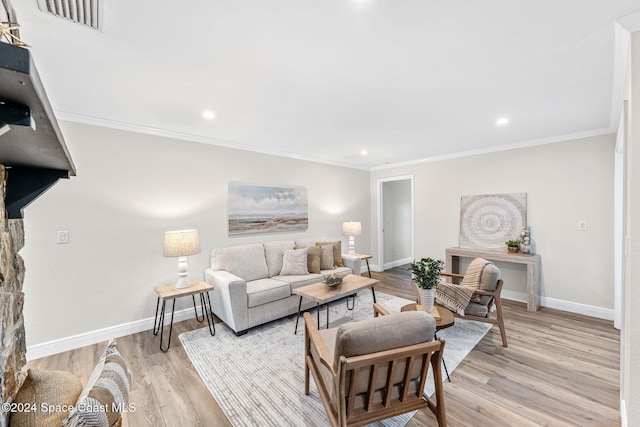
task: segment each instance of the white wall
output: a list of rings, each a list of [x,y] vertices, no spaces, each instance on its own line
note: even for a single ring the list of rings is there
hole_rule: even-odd
[[[372,195],[372,223],[375,218],[375,179],[411,174],[415,174],[415,258],[429,256],[444,259],[446,247],[458,246],[460,197],[466,195],[526,192],[527,196],[527,218],[542,261],[542,288],[543,304],[569,306],[573,304],[613,319],[613,196],[614,134],[480,155],[375,171],[372,175],[370,190]],[[526,292],[525,267],[500,263],[505,281],[505,294],[520,295]],[[588,231],[577,231],[577,220],[588,220]],[[372,240],[375,248],[377,236],[372,229]]]
[[[629,238],[625,277],[625,285],[623,298],[624,304],[623,312],[624,316],[622,334],[621,377],[623,401],[621,410],[623,419],[623,426],[635,426],[640,425],[640,365],[636,362],[640,357],[640,314],[638,307],[640,299],[640,144],[640,30],[631,34],[631,98],[629,104],[629,113],[627,159],[627,231]]]
[[[352,218],[363,219],[363,235],[358,237],[358,250],[365,252],[370,246],[368,216],[369,204],[369,172],[159,137],[61,121],[61,127],[77,169],[77,176],[60,182],[25,209],[26,246],[21,252],[27,267],[25,282],[25,316],[27,347],[153,317],[156,301],[153,286],[174,282],[177,274],[177,259],[161,257],[163,231],[192,227],[199,230],[202,254],[189,257],[190,277],[201,279],[212,248],[256,241],[294,239],[298,237],[322,237],[347,239],[341,236],[341,223]],[[231,237],[227,235],[227,185],[231,181],[271,185],[299,185],[307,187],[309,202],[309,230],[304,233],[276,233]],[[56,244],[56,230],[69,230],[69,244]],[[189,308],[183,302],[178,308]]]

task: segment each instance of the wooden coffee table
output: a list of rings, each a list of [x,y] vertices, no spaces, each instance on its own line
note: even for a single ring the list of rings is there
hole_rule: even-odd
[[[297,333],[298,324],[301,311],[302,299],[307,298],[316,302],[318,328],[320,321],[319,305],[326,304],[327,322],[327,329],[329,326],[329,303],[355,294],[359,290],[370,287],[372,292],[374,304],[376,302],[375,291],[373,286],[379,282],[378,280],[352,274],[344,276],[341,284],[334,287],[330,287],[323,282],[319,282],[293,289],[294,294],[300,295],[300,298],[294,334]]]
[[[437,339],[437,331],[453,326],[455,321],[455,318],[453,313],[445,307],[439,305],[435,307],[437,307],[440,319],[436,319],[436,329],[434,334],[434,338]],[[401,309],[402,312],[409,311],[414,311],[421,310],[421,305],[416,303],[404,305]],[[451,382],[444,358],[443,359],[443,364],[447,377],[448,381]]]

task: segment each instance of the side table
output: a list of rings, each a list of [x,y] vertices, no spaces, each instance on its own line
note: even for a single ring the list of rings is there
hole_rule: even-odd
[[[354,254],[354,256],[360,258],[361,260],[365,260],[368,272],[369,278],[372,278],[369,263],[369,259],[373,258],[372,257],[372,255],[364,254]]]
[[[211,306],[209,291],[213,290],[213,286],[203,281],[191,281],[189,287],[185,288],[176,288],[175,284],[161,285],[154,288],[157,295],[157,304],[153,331],[154,335],[160,334],[160,350],[163,352],[168,352],[171,340],[176,299],[186,296],[192,296],[194,309],[197,321],[202,323],[206,317],[211,336],[215,336],[215,328],[214,317]],[[170,327],[168,339],[165,347],[163,347],[163,336],[165,313],[165,308],[167,300],[173,300]],[[200,296],[201,317],[198,316],[197,308],[195,298],[196,293]],[[160,302],[162,299],[162,306],[160,310]]]
[[[455,321],[454,315],[451,311],[446,308],[442,306],[438,305],[438,312],[440,316],[440,319],[436,320],[436,329],[434,335],[434,339],[437,339],[437,331],[453,326]],[[417,303],[414,303],[405,305],[401,308],[401,312],[408,311],[412,311],[421,310],[421,305]],[[451,382],[446,364],[443,357],[443,364],[448,381]]]

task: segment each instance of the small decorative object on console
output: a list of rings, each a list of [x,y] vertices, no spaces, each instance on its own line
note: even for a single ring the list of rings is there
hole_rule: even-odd
[[[521,235],[520,252],[524,253],[525,254],[531,254],[532,252],[531,232],[530,227],[527,226],[522,229]]]
[[[507,245],[508,251],[510,253],[517,253],[519,249],[520,243],[521,243],[520,240],[509,240],[504,243]]]
[[[326,278],[325,283],[326,284],[330,287],[334,287],[340,285],[342,282],[342,277],[335,274],[331,274],[330,276]]]

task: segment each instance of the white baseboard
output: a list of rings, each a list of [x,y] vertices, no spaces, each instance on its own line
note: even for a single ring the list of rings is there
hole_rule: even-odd
[[[567,301],[545,297],[541,297],[540,305],[546,307],[574,313],[612,321],[614,320],[614,310]],[[526,303],[527,299],[525,293],[511,291],[503,289],[501,294],[502,298]]]
[[[620,405],[621,425],[621,427],[627,427],[628,425],[625,400],[621,398]]]
[[[151,317],[144,319],[72,336],[27,347],[26,357],[28,361],[52,355],[116,338],[141,332],[153,329],[154,318]],[[196,316],[192,307],[174,312],[174,323],[189,319]],[[165,315],[165,324],[170,321],[170,314]],[[165,330],[166,335],[169,330]]]
[[[387,263],[384,264],[384,270],[385,270],[408,264],[412,262],[414,260],[411,258],[407,258],[399,260],[398,260]]]

